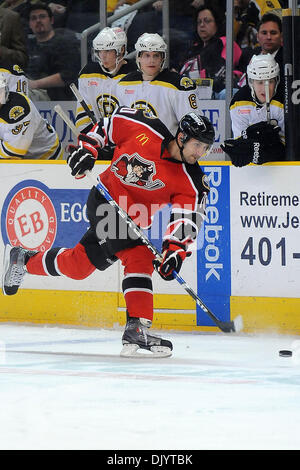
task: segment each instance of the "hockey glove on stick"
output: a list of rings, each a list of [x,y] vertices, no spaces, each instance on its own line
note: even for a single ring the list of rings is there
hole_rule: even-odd
[[[279,141],[275,144],[264,143],[250,139],[244,139],[241,137],[237,139],[227,139],[221,147],[229,156],[234,166],[241,167],[253,163],[260,165],[268,162],[284,160],[285,154],[284,145]]]
[[[274,119],[274,123],[269,123],[265,121],[260,122],[252,125],[242,132],[242,137],[248,139],[252,139],[259,142],[271,144],[275,143],[280,142],[279,131],[280,133],[280,128]]]
[[[191,255],[191,252],[186,252],[186,247],[183,243],[171,241],[165,241],[163,244],[162,260],[154,259],[153,261],[153,265],[155,269],[163,279],[169,281],[174,279],[173,273],[174,269],[179,274],[182,264],[186,257]]]
[[[221,147],[225,153],[229,155],[233,165],[237,167],[242,167],[247,165],[252,162],[253,156],[253,146],[248,139],[244,139],[241,137],[237,139],[229,139],[224,141],[224,144],[221,144]]]
[[[98,142],[94,139],[84,134],[79,134],[78,140],[79,146],[69,145],[68,150],[70,154],[67,158],[67,162],[71,169],[71,173],[76,179],[80,179],[85,177],[85,172],[92,169],[98,157],[98,149],[100,149]]]

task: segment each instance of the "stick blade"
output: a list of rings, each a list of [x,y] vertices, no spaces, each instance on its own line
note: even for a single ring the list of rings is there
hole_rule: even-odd
[[[218,322],[217,325],[223,332],[227,333],[238,332],[242,330],[243,328],[243,321],[241,316],[237,316],[234,321],[226,322]]]

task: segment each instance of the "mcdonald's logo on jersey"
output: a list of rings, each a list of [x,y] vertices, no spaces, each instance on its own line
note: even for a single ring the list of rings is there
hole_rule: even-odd
[[[142,133],[136,136],[136,140],[138,140],[141,144],[142,146],[146,144],[151,139],[144,133]]]

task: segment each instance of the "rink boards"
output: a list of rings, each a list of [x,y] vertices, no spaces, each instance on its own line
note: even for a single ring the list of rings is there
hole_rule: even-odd
[[[182,276],[220,320],[226,321],[239,315],[243,316],[245,331],[251,332],[260,330],[298,334],[300,330],[299,280],[300,276],[300,193],[299,189],[300,165],[296,163],[273,164],[235,168],[227,162],[206,161],[201,165],[209,180],[211,188],[207,209],[207,220],[199,235],[192,257],[186,261],[181,272]],[[72,247],[79,241],[88,226],[85,205],[90,186],[89,179],[73,180],[65,162],[0,162],[1,180],[0,206],[1,210],[1,259],[5,243],[46,251],[52,246]],[[61,277],[27,276],[17,296],[8,297],[0,294],[0,322],[12,321],[51,324],[78,325],[90,327],[112,327],[125,324],[125,305],[121,289],[123,270],[118,262],[104,272],[96,272],[87,279],[76,281]],[[176,281],[163,282],[155,272],[153,277],[154,299],[154,326],[158,328],[194,331],[216,331],[215,326]],[[168,219],[169,208],[165,208],[155,220],[152,230],[147,233],[157,247],[161,247],[161,236]],[[105,171],[108,163],[97,162],[94,173]]]

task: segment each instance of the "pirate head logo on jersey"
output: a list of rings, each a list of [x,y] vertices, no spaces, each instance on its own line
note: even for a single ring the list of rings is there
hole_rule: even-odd
[[[155,190],[164,187],[164,184],[161,180],[157,179],[153,181],[153,178],[156,173],[156,169],[154,163],[143,158],[139,154],[135,153],[132,155],[124,154],[112,165],[111,169],[120,180],[125,184],[133,186],[137,186],[143,189],[151,190]]]

